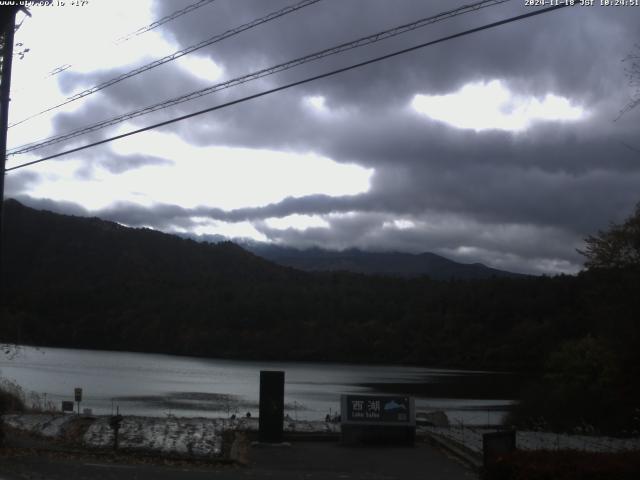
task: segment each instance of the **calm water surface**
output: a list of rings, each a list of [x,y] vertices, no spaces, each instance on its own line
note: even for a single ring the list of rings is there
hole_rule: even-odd
[[[417,411],[444,410],[453,422],[469,424],[499,423],[510,406],[517,389],[517,377],[505,374],[404,366],[293,362],[262,362],[212,359],[154,354],[49,348],[22,347],[19,354],[12,359],[0,358],[0,373],[3,377],[18,382],[29,398],[49,401],[59,409],[61,400],[73,400],[73,387],[83,387],[82,408],[91,408],[95,414],[110,414],[117,405],[123,414],[159,416],[165,415],[218,417],[233,414],[244,415],[247,411],[257,416],[260,370],[285,370],[285,413],[297,419],[323,419],[327,413],[334,413],[339,409],[339,394],[358,393],[402,393],[416,396]]]

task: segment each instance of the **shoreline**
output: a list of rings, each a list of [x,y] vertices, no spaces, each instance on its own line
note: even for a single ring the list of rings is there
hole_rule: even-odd
[[[257,418],[211,418],[123,416],[118,436],[119,450],[129,452],[199,459],[223,459],[228,457],[234,443],[244,443],[257,436],[259,422]],[[99,451],[113,451],[114,432],[109,423],[111,416],[84,416],[56,413],[32,413],[28,414],[9,414],[1,417],[6,427],[19,435],[31,436],[36,439]],[[640,450],[640,436],[628,438],[563,434],[547,432],[517,431],[517,449],[526,450],[574,450],[586,452],[619,452]],[[482,435],[497,429],[453,426],[430,426],[418,425],[415,437],[441,443],[449,443],[477,456],[482,456]],[[321,421],[283,420],[283,431],[287,440],[302,438],[309,440],[339,440],[341,429],[339,423]]]
[[[234,444],[246,442],[248,438],[258,433],[258,417],[233,419],[209,418],[123,416],[118,433],[118,451],[202,459],[226,459],[234,448]],[[115,435],[110,423],[111,416],[84,416],[56,413],[34,413],[30,414],[10,414],[1,416],[5,426],[18,435],[32,436],[36,439],[99,451],[113,451]],[[294,421],[285,420],[283,424],[285,435],[294,436],[338,438],[340,431],[339,424],[320,421]]]

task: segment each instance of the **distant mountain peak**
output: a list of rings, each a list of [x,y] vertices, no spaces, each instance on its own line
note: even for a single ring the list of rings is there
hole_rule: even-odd
[[[445,280],[454,278],[459,279],[482,279],[496,277],[522,277],[526,275],[491,268],[479,262],[467,264],[456,262],[431,252],[425,252],[417,254],[393,251],[364,251],[353,247],[345,250],[326,250],[316,246],[306,249],[254,242],[242,243],[243,247],[257,255],[278,264],[306,271],[346,271],[356,273],[382,275],[397,277],[413,277],[428,276],[434,279]]]
[[[486,279],[494,277],[523,277],[524,275],[492,268],[478,262],[467,264],[456,262],[431,252],[424,252],[417,254],[394,251],[366,251],[353,247],[342,250],[327,250],[316,246],[304,249],[253,241],[232,241],[217,236],[196,239],[203,249],[196,255],[219,255],[225,253],[240,264],[251,263],[253,268],[262,262],[276,264],[269,267],[277,270],[283,266],[309,272],[330,271],[341,271],[354,273],[409,278],[427,276],[436,280],[463,279]],[[44,210],[36,210],[21,204],[18,200],[8,199],[4,202],[7,218],[32,226],[37,223],[61,234],[70,229],[78,233],[71,241],[95,243],[95,236],[99,231],[101,240],[112,237],[111,241],[129,247],[133,245],[137,248],[147,244],[157,245],[156,251],[174,247],[176,242],[194,241],[193,237],[185,235],[172,235],[154,230],[129,228],[114,222],[99,219],[95,217],[89,218],[60,214]],[[208,244],[206,240],[215,240]]]

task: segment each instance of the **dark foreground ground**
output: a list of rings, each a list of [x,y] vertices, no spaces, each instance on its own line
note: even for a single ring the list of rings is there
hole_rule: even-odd
[[[209,479],[230,480],[254,478],[259,479],[319,479],[400,479],[467,480],[476,478],[476,474],[442,450],[425,443],[416,443],[415,447],[342,446],[335,441],[296,441],[285,447],[251,446],[247,453],[247,465],[201,463],[151,460],[138,457],[82,454],[72,454],[64,452],[12,448],[0,453],[0,480],[49,480],[95,479],[100,480],[168,480],[179,479],[192,480]]]

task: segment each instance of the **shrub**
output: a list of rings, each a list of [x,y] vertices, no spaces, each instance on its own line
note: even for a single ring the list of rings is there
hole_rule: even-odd
[[[588,336],[567,342],[549,356],[546,365],[547,372],[542,379],[529,385],[521,394],[520,402],[508,418],[508,422],[520,428],[534,428],[537,424],[541,429],[567,432],[584,431],[586,425],[593,426],[592,430],[599,433],[620,434],[632,427],[633,407],[623,402],[620,393],[621,378],[618,360],[609,346],[604,340]]]
[[[5,379],[0,379],[0,414],[15,412],[26,412],[26,405],[24,392],[18,384],[12,381]]]

